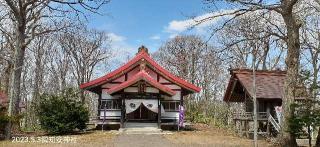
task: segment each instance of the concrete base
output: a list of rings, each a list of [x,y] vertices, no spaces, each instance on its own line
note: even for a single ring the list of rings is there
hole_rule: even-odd
[[[125,123],[125,128],[158,128],[158,124],[156,123],[147,123],[133,122],[129,122]]]
[[[130,123],[125,123],[125,128],[120,128],[119,131],[120,132],[127,134],[158,134],[160,133],[161,135],[162,130],[158,128],[158,127],[157,123],[134,123],[128,122]]]

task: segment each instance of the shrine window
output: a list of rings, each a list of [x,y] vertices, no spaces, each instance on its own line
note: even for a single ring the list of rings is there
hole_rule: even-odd
[[[103,110],[105,109],[108,110],[120,110],[121,108],[121,100],[117,99],[115,100],[103,100],[102,99],[101,104],[100,108]]]
[[[165,111],[179,111],[179,109],[180,101],[163,101],[162,104]]]

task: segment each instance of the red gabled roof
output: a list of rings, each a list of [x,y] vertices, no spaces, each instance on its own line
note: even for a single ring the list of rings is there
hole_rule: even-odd
[[[143,80],[150,84],[151,85],[168,94],[171,96],[175,95],[175,92],[169,88],[159,83],[150,76],[143,70],[141,71],[135,75],[129,80],[118,85],[108,90],[107,91],[108,94],[112,94],[130,86],[141,80]]]
[[[81,84],[80,87],[82,89],[86,89],[86,88],[101,84],[101,83],[105,83],[106,82],[111,78],[121,73],[126,69],[130,68],[130,66],[139,61],[144,56],[145,52],[141,52],[137,55],[127,63],[119,68],[111,72],[106,75],[99,78],[93,80],[86,83]]]
[[[200,92],[201,88],[198,87],[174,75],[170,73],[170,72],[163,68],[152,59],[146,51],[143,50],[140,52],[132,59],[127,63],[119,68],[104,76],[91,81],[80,85],[80,88],[83,89],[91,88],[105,83],[111,80],[116,76],[125,73],[123,72],[129,69],[134,67],[131,66],[138,62],[142,59],[144,59],[152,66],[164,76],[170,81],[184,88],[193,92]]]

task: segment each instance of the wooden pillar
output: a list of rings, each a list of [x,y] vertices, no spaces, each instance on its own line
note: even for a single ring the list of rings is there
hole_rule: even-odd
[[[259,112],[261,111],[259,111],[260,107],[259,109],[260,106],[259,105],[260,103],[258,99],[256,99],[256,116],[257,122],[256,126],[257,124],[256,130],[257,128],[257,133],[260,127],[260,123],[259,123],[261,120],[261,116]]]
[[[158,98],[158,128],[161,129],[161,103],[159,95]]]
[[[98,95],[98,114],[97,115],[98,119],[96,120],[100,120],[100,116],[101,110],[102,106],[101,108],[102,94],[102,90],[99,90]]]
[[[106,104],[102,107],[104,108],[103,111],[104,109],[103,114],[103,119],[102,128],[102,132],[104,130],[104,126],[106,122],[105,123],[106,119]]]
[[[267,130],[266,130],[268,135],[270,135],[269,132],[270,134],[270,129],[269,118],[270,114],[271,116],[270,111],[270,104],[268,101],[266,106],[267,118]]]
[[[246,137],[249,138],[249,129],[248,124],[249,124],[247,120],[246,119],[244,126],[245,124],[245,127]]]
[[[183,106],[184,106],[184,102],[183,95],[184,94],[183,91],[181,91],[180,96],[180,105]]]
[[[97,91],[98,97],[98,107],[97,111],[98,111],[96,120],[97,120],[98,123],[95,124],[96,128],[100,122],[101,124],[101,119],[100,115],[101,117],[102,105],[101,107],[102,103],[102,89],[100,89]],[[103,125],[105,124],[100,125],[102,126],[102,130],[103,129]],[[103,121],[102,123],[104,123]]]
[[[122,102],[121,111],[120,124],[120,128],[124,128],[125,114],[126,116],[125,107],[125,99],[123,95],[122,98]]]
[[[238,131],[237,130],[237,120],[233,119],[234,125],[234,130],[237,134]]]
[[[260,110],[260,104],[259,106],[260,102],[257,98],[256,100],[256,106],[257,118],[259,119],[260,118],[259,114]],[[262,100],[261,102],[263,102]]]
[[[243,122],[244,121],[240,120],[240,124],[239,129],[240,137],[244,136],[243,135],[243,133],[242,126]]]
[[[271,111],[271,107],[269,102],[268,101],[266,107],[267,117],[269,117]]]

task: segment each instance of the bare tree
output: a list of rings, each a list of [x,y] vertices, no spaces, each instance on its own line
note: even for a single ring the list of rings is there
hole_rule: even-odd
[[[68,31],[62,34],[59,38],[59,43],[64,52],[66,52],[70,57],[71,65],[72,69],[72,73],[76,80],[78,86],[83,83],[89,82],[93,75],[95,67],[101,62],[105,60],[110,57],[109,44],[109,40],[105,33],[100,31],[94,30],[90,30],[84,27],[80,27],[72,31]],[[85,100],[84,91],[81,91],[81,100],[84,104]]]
[[[304,54],[303,59],[306,60],[306,64],[309,64],[304,67],[305,68],[310,69],[311,73],[311,79],[310,94],[311,92],[313,98],[316,100],[318,95],[319,95],[319,85],[318,87],[319,77],[320,65],[319,61],[320,57],[320,31],[319,27],[320,23],[320,18],[319,16],[320,10],[316,9],[318,11],[316,12],[311,12],[304,14],[308,17],[305,20],[304,26],[302,28],[302,48],[304,49],[303,56]],[[320,131],[318,131],[316,146],[320,146]],[[318,5],[312,5],[313,7],[320,8],[320,0],[319,3]],[[320,127],[317,129],[320,130]]]
[[[192,83],[202,87],[202,93],[190,96],[185,99],[188,112],[198,112],[203,114],[207,117],[213,116],[214,120],[216,120],[216,116],[218,112],[216,108],[218,108],[219,99],[222,95],[222,93],[218,93],[224,90],[224,77],[223,75],[225,71],[223,69],[222,62],[214,47],[209,44],[200,37],[192,35],[186,35],[182,36],[178,36],[170,40],[163,44],[160,48],[154,55],[160,64],[172,72],[187,80],[192,82]],[[211,108],[212,105],[215,108]]]
[[[285,29],[286,31],[284,35],[277,33],[272,35],[280,37],[286,42],[287,50],[286,64],[287,68],[287,77],[285,81],[284,89],[283,106],[283,113],[284,118],[282,123],[282,130],[279,136],[282,146],[290,146],[295,147],[297,145],[294,134],[288,133],[289,127],[288,121],[292,116],[292,111],[290,107],[294,100],[295,96],[295,89],[297,84],[298,74],[300,59],[300,34],[299,30],[302,24],[302,22],[296,14],[295,8],[297,7],[299,0],[282,0],[279,2],[274,2],[274,3],[263,0],[256,1],[238,0],[232,1],[226,1],[236,5],[236,10],[222,14],[211,16],[207,18],[203,19],[198,22],[199,24],[215,18],[228,15],[231,16],[221,27],[223,28],[224,26],[236,18],[250,12],[260,11],[273,12],[280,15],[285,25]],[[209,3],[214,3],[216,0],[205,0]]]
[[[58,16],[66,16],[70,12],[75,12],[74,14],[78,15],[85,13],[81,10],[87,10],[92,12],[96,12],[101,6],[107,2],[107,0],[89,1],[72,1],[48,0],[32,1],[18,0],[20,1],[12,0],[2,0],[1,2],[7,11],[11,19],[12,23],[12,30],[14,30],[14,49],[13,68],[11,81],[11,85],[9,97],[10,97],[10,102],[8,112],[9,116],[15,115],[19,113],[20,91],[21,77],[22,69],[24,61],[26,48],[35,36],[46,33],[56,30],[56,28],[52,29],[49,28],[44,31],[38,29],[45,20],[50,21],[55,19],[45,19],[48,18]],[[11,135],[11,125],[12,127],[11,120],[6,127],[6,139],[9,139]]]
[[[35,114],[35,107],[39,105],[39,101],[40,95],[43,92],[45,79],[44,78],[46,73],[45,71],[49,56],[49,52],[53,47],[53,42],[52,35],[46,34],[47,35],[42,35],[36,36],[34,40],[31,43],[29,47],[29,51],[30,56],[29,57],[27,56],[26,60],[29,60],[33,66],[30,66],[30,72],[28,76],[32,79],[32,82],[28,83],[32,88],[30,89],[32,94],[32,99],[28,101],[25,102],[27,107],[26,109],[27,117],[25,117],[26,123],[25,123],[27,128],[31,128],[32,130],[36,130],[37,126],[37,118]],[[30,74],[33,73],[35,74]]]
[[[318,78],[318,75],[315,74],[318,74],[319,70],[319,65],[317,70],[316,65],[317,63],[318,65],[319,55],[320,43],[319,43],[320,41],[320,34],[319,30],[316,30],[317,34],[316,34],[312,37],[318,37],[316,41],[319,41],[318,44],[318,46],[314,46],[310,47],[310,52],[311,54],[313,49],[313,55],[310,56],[314,57],[312,61],[313,65],[314,72],[313,76],[314,74],[314,81],[315,83],[315,78]],[[315,0],[316,4],[311,3],[311,6],[315,8],[318,13],[320,12],[320,0]],[[316,141],[316,146],[320,146],[320,127],[318,127],[318,133]],[[316,22],[319,23],[319,20]],[[318,57],[317,59],[314,58]],[[317,16],[319,16],[318,14]]]
[[[200,55],[205,46],[204,42],[198,37],[194,36],[178,36],[171,40],[170,40],[160,47],[158,54],[156,54],[156,58],[161,59],[159,62],[179,76],[191,81],[191,83],[195,84],[196,80],[196,73],[199,68],[196,64],[201,61],[200,60]]]
[[[9,85],[11,73],[13,68],[11,59],[13,55],[13,51],[12,42],[11,40],[7,40],[9,39],[7,35],[2,33],[1,34],[0,52],[1,56],[0,57],[1,66],[1,70],[0,74],[1,74],[0,82],[1,90],[8,94],[9,90]]]
[[[265,14],[263,19],[261,16],[260,11],[255,13],[249,13],[235,19],[230,23],[226,25],[219,31],[218,36],[220,42],[222,43],[223,47],[222,51],[226,52],[227,55],[229,55],[231,65],[230,66],[239,68],[250,68],[254,65],[256,69],[261,69],[265,70],[269,69],[273,69],[279,66],[280,59],[283,55],[283,50],[282,46],[284,46],[282,42],[276,37],[272,37],[273,31],[270,25],[270,15]],[[252,64],[250,59],[253,57],[253,52],[256,52],[256,56],[257,62],[254,64]],[[279,54],[276,56],[270,56],[270,53],[275,54]],[[281,43],[280,47],[276,46]]]
[[[49,72],[48,79],[48,83],[47,87],[51,87],[51,91],[58,93],[67,87],[70,83],[67,79],[71,76],[69,76],[71,66],[70,59],[71,58],[70,55],[69,55],[59,47],[59,40],[57,39],[54,40],[54,45],[52,46],[56,46],[50,52],[51,56],[49,58],[48,72]],[[55,38],[59,38],[58,35],[55,35]]]

